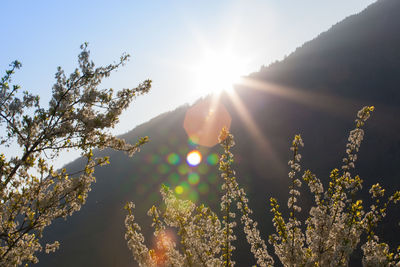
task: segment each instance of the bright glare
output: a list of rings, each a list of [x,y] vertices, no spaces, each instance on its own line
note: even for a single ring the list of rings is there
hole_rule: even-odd
[[[175,187],[175,192],[178,194],[182,194],[184,190],[185,189],[181,186],[179,185]]]
[[[202,158],[200,151],[194,150],[187,154],[187,163],[192,166],[196,166],[201,162]]]
[[[227,50],[222,52],[208,51],[196,65],[194,69],[197,79],[196,84],[199,91],[206,93],[218,93],[222,91],[229,91],[233,89],[233,85],[239,82],[241,77],[245,74],[246,62],[233,54],[231,51]]]

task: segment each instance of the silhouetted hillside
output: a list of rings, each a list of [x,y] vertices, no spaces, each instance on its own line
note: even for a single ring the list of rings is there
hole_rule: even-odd
[[[399,66],[400,58],[399,49],[397,45],[400,41],[399,27],[400,23],[398,19],[399,3],[395,0],[381,0],[373,4],[359,14],[351,16],[333,26],[330,30],[320,34],[317,38],[304,44],[283,61],[273,64],[266,68],[262,68],[260,72],[253,76],[281,84],[303,88],[309,90],[317,90],[321,92],[328,92],[335,91],[336,95],[356,98],[360,101],[372,101],[385,104],[398,105],[399,91],[400,70]]]
[[[273,231],[268,200],[271,196],[277,197],[282,207],[286,205],[288,191],[287,162],[290,156],[289,148],[294,135],[300,132],[305,144],[302,154],[302,170],[311,169],[321,179],[326,182],[332,169],[341,166],[348,134],[353,127],[354,116],[363,105],[376,105],[376,111],[367,123],[365,139],[361,149],[354,174],[359,174],[364,181],[363,197],[367,196],[368,187],[379,181],[386,189],[388,194],[400,188],[400,90],[400,33],[400,0],[380,0],[359,14],[349,17],[296,50],[284,60],[263,68],[249,76],[246,83],[236,87],[237,99],[225,94],[221,99],[232,119],[231,132],[235,135],[236,145],[234,150],[238,180],[247,190],[250,200],[250,206],[255,210],[254,217],[259,221],[262,235],[266,240]],[[160,201],[158,192],[162,182],[173,187],[180,185],[184,188],[183,197],[191,199],[198,203],[205,202],[217,212],[221,184],[214,158],[220,150],[218,146],[208,148],[196,145],[189,141],[182,124],[190,106],[185,106],[161,115],[127,133],[123,137],[133,143],[139,136],[149,135],[151,142],[131,159],[121,153],[103,151],[98,154],[111,154],[111,164],[96,171],[97,182],[89,196],[87,204],[76,214],[66,221],[58,220],[45,233],[46,240],[60,240],[61,248],[55,254],[41,256],[39,266],[136,266],[124,239],[124,205],[127,200],[137,203],[136,215],[151,245],[150,220],[145,214],[151,205]],[[393,208],[388,211],[393,215],[384,221],[382,237],[393,245],[399,245],[400,228],[397,224],[400,220],[400,208]],[[236,253],[237,266],[250,266],[255,263],[249,257],[243,235],[239,234]],[[197,167],[189,167],[185,161],[186,154],[195,147],[203,154],[203,162]],[[309,205],[312,199],[309,195],[307,187],[303,185],[302,196],[304,205]],[[188,173],[196,173],[200,181],[188,182]],[[66,167],[73,170],[80,164],[78,160]],[[303,207],[302,215],[307,216],[308,209]]]

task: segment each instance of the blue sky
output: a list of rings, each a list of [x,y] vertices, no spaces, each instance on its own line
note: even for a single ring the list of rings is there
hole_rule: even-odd
[[[75,69],[80,44],[87,41],[92,53],[92,58],[97,65],[114,62],[124,51],[132,55],[130,62],[104,83],[104,87],[118,88],[135,86],[145,79],[150,78],[154,81],[151,93],[138,99],[121,117],[121,122],[113,132],[117,134],[123,133],[161,113],[175,108],[185,103],[191,103],[199,97],[214,90],[211,86],[206,89],[200,88],[199,76],[196,72],[207,52],[211,51],[216,55],[222,54],[229,46],[230,52],[240,62],[242,75],[259,70],[261,65],[267,65],[273,61],[281,59],[310,39],[327,30],[334,24],[348,16],[361,11],[375,1],[371,0],[300,1],[280,0],[266,0],[174,1],[162,0],[140,1],[54,1],[4,0],[1,5],[2,14],[0,18],[1,31],[0,54],[0,71],[3,72],[11,61],[18,59],[23,65],[13,79],[25,89],[40,95],[43,102],[48,102],[57,65],[62,66],[67,73]],[[205,77],[201,77],[202,85],[213,83]]]

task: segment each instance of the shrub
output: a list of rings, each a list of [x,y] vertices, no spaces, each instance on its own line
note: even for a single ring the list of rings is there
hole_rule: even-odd
[[[93,175],[95,166],[108,164],[108,157],[94,158],[92,151],[96,149],[112,148],[133,155],[141,145],[147,142],[147,138],[142,138],[135,144],[129,144],[108,132],[117,122],[122,111],[128,107],[135,97],[148,92],[151,86],[151,81],[147,80],[135,88],[124,89],[116,93],[111,89],[98,89],[101,81],[128,61],[129,55],[122,55],[119,62],[102,67],[96,67],[89,57],[90,52],[84,44],[78,57],[79,67],[67,77],[60,66],[55,76],[56,81],[52,88],[52,96],[47,107],[42,107],[38,97],[27,92],[20,93],[19,85],[11,85],[11,79],[15,70],[22,66],[17,60],[0,80],[0,124],[3,136],[0,136],[0,146],[14,146],[17,155],[5,155],[0,152],[0,266],[16,266],[25,263],[38,263],[36,252],[42,250],[40,239],[45,228],[58,218],[66,218],[79,210],[84,203],[95,179]],[[82,169],[74,173],[68,173],[65,169],[57,170],[51,165],[59,156],[61,151],[72,150],[80,151],[86,161]],[[44,246],[47,253],[54,251],[59,247],[59,241]]]
[[[301,156],[298,150],[304,145],[300,135],[295,136],[290,149],[294,154],[289,161],[290,170],[289,175],[290,180],[288,206],[290,211],[287,219],[283,217],[276,199],[270,198],[271,211],[274,215],[273,222],[276,233],[269,236],[269,243],[273,246],[275,254],[284,266],[348,266],[350,255],[360,243],[363,233],[367,236],[366,242],[361,246],[363,252],[362,265],[367,266],[400,266],[400,246],[396,252],[390,252],[389,245],[380,242],[374,230],[385,215],[389,203],[397,203],[400,199],[399,190],[383,201],[385,190],[378,184],[373,185],[369,191],[374,203],[366,210],[361,199],[356,199],[356,194],[362,187],[361,177],[350,174],[357,159],[357,154],[364,136],[363,127],[374,107],[364,107],[357,113],[356,126],[350,133],[346,147],[346,153],[341,170],[335,169],[331,171],[329,184],[324,188],[323,184],[309,169],[299,178]],[[190,201],[178,199],[168,187],[162,186],[161,193],[165,206],[164,210],[153,206],[148,213],[153,219],[154,234],[158,243],[154,249],[148,249],[144,243],[144,237],[140,232],[141,228],[136,222],[133,214],[134,204],[129,202],[125,207],[129,211],[125,221],[126,231],[125,238],[134,257],[140,266],[233,266],[235,263],[232,258],[235,248],[231,242],[236,239],[233,231],[236,226],[235,217],[239,214],[241,223],[252,252],[259,266],[274,266],[274,260],[268,253],[266,243],[260,236],[256,222],[250,218],[252,211],[248,205],[248,199],[244,190],[239,185],[232,168],[233,156],[230,150],[234,143],[233,136],[224,128],[220,135],[220,143],[224,150],[219,161],[224,193],[220,201],[222,220],[205,205],[197,206]],[[302,223],[295,215],[302,209],[296,204],[300,194],[298,190],[301,186],[305,182],[314,198],[314,204],[310,209],[308,218]],[[180,241],[180,245],[176,245],[166,230],[168,227],[176,228]],[[232,210],[236,204],[236,212]]]

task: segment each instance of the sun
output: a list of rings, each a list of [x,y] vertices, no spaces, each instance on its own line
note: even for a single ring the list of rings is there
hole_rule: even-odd
[[[245,73],[246,65],[245,61],[228,50],[223,51],[207,51],[195,65],[193,69],[195,73],[197,90],[206,94],[213,93],[219,93],[223,91],[229,92],[233,89],[233,85],[240,82],[241,78]]]

